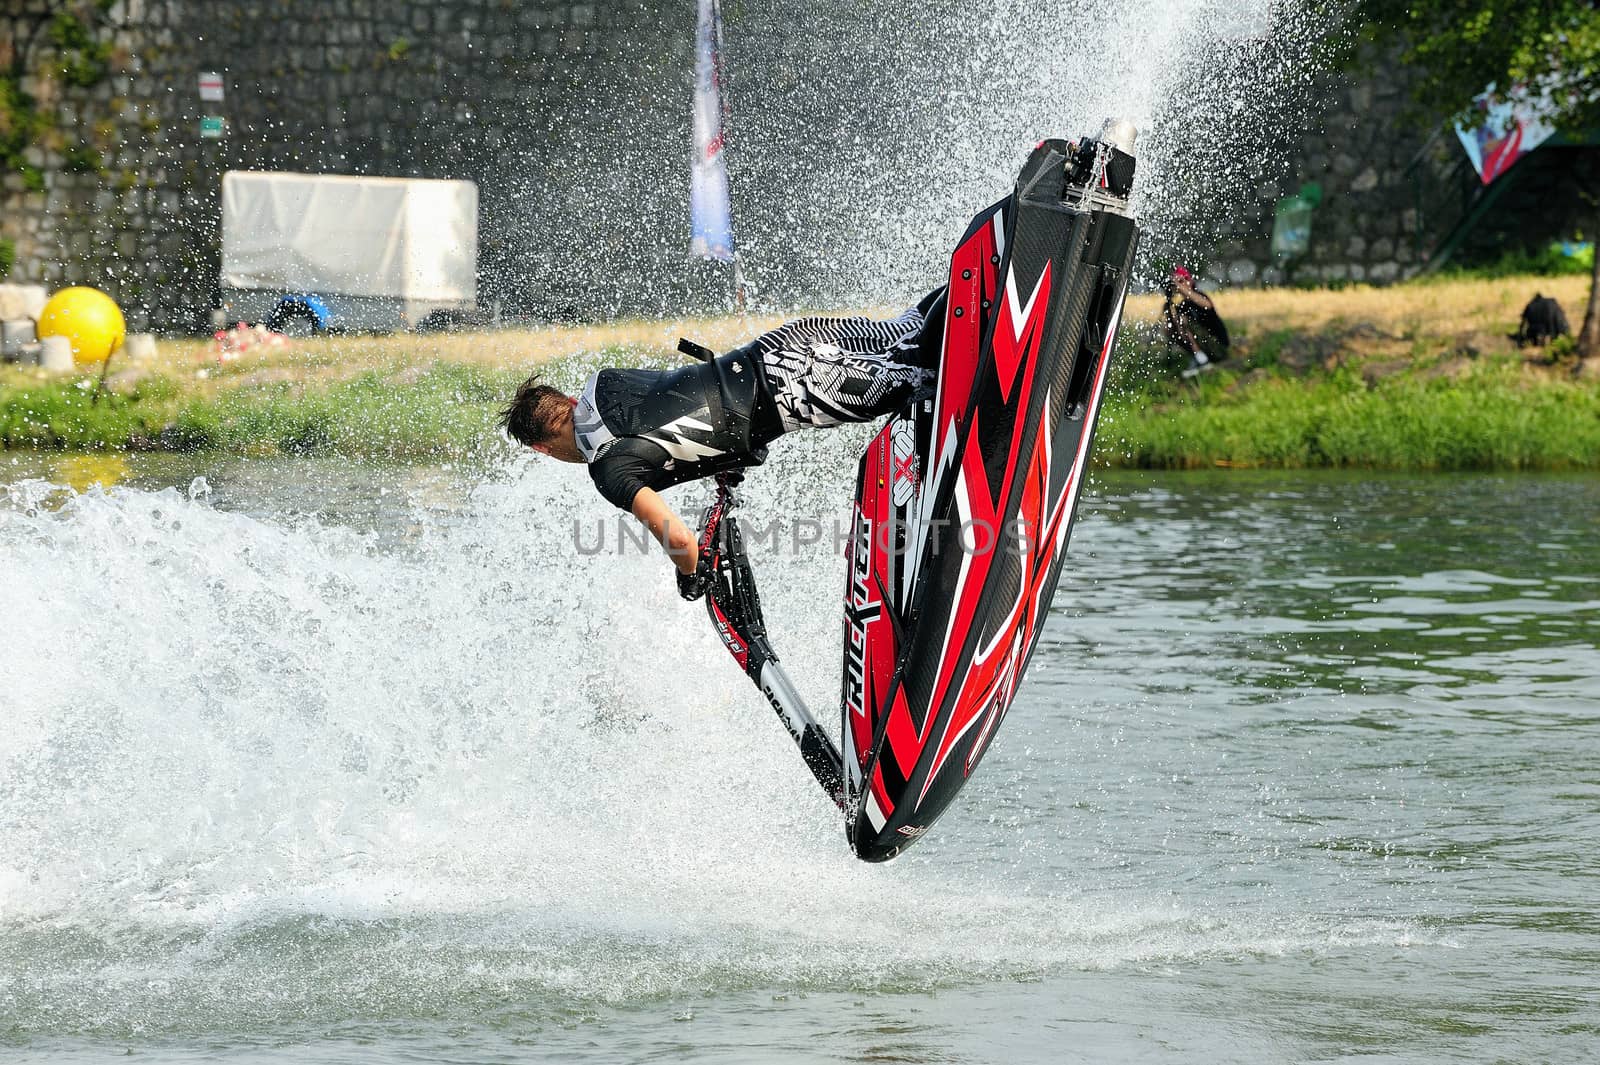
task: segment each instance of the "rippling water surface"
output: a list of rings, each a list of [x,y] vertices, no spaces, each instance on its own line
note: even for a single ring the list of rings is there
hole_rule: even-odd
[[[964,800],[907,856],[881,868],[859,864],[779,727],[654,557],[573,550],[574,524],[608,517],[581,472],[529,465],[482,473],[306,464],[145,462],[120,487],[71,492],[62,460],[0,456],[0,721],[0,1055],[39,1058],[422,1060],[1029,1061],[1576,1061],[1600,1043],[1600,926],[1595,917],[1600,829],[1600,480],[1281,474],[1100,475],[1086,504],[1049,628],[1023,693]],[[828,545],[786,547],[756,561],[778,646],[816,705],[836,699],[840,564]],[[751,482],[750,513],[833,517],[848,492],[850,439],[791,441]]]

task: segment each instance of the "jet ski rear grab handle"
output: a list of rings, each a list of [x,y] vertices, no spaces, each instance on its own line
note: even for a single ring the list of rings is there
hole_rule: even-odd
[[[717,476],[717,498],[703,511],[699,541],[700,553],[711,562],[715,576],[705,599],[707,613],[717,634],[747,676],[764,695],[799,748],[802,758],[820,785],[838,807],[844,808],[843,762],[837,746],[800,697],[768,641],[759,598],[734,511],[740,506],[732,490],[743,480],[740,472],[732,471]]]

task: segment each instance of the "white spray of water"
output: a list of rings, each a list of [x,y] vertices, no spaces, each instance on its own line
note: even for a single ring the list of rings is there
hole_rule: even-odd
[[[781,731],[691,608],[678,604],[661,559],[576,552],[571,522],[611,519],[580,471],[543,471],[482,486],[453,514],[418,508],[400,544],[300,517],[228,513],[197,492],[93,492],[43,505],[35,485],[0,507],[0,571],[8,630],[0,665],[0,1020],[20,1030],[250,1023],[282,1014],[408,1013],[505,993],[569,1004],[729,986],[925,987],[953,980],[1293,945],[1300,931],[1230,928],[1172,906],[1009,882],[1007,867],[956,865],[937,839],[896,865],[866,868],[847,856],[838,823]],[[1141,125],[1143,213],[1158,221],[1255,171],[1238,149],[1262,129],[1250,94],[1297,77],[1269,62],[1264,80],[1227,82],[1221,0],[1097,7],[1017,2],[874,26],[883,93],[841,137],[834,156],[768,179],[794,181],[794,200],[753,227],[754,242],[792,240],[824,288],[880,297],[929,282],[965,217],[1006,187],[1037,136],[1091,130],[1113,112]],[[826,717],[837,671],[840,564],[824,543],[761,567],[776,643]],[[753,512],[835,515],[854,472],[852,439],[839,433],[795,444],[750,487]],[[1208,155],[1180,151],[1194,110],[1208,110]],[[774,131],[805,118],[805,101],[762,111]],[[1278,41],[1300,41],[1299,22],[1280,14]],[[914,78],[909,55],[945,57]]]
[[[794,13],[780,7],[746,11],[732,22],[730,50],[736,61],[742,39],[750,54],[765,55],[775,37],[787,42],[777,73],[747,71],[734,85],[733,180],[753,272],[776,271],[770,280],[777,293],[878,301],[911,297],[935,283],[955,238],[972,214],[1008,191],[1027,152],[1041,137],[1093,134],[1108,115],[1128,118],[1141,129],[1135,199],[1154,258],[1205,259],[1230,232],[1260,232],[1262,211],[1302,129],[1315,125],[1317,76],[1324,71],[1327,23],[1298,4],[1256,0],[1141,0],[1111,5],[1074,0],[954,0],[931,9],[869,6],[808,44],[783,26]],[[780,76],[793,67],[807,72],[796,82]]]
[[[539,467],[479,488],[455,510],[416,509],[398,541],[291,516],[258,518],[215,508],[201,491],[46,493],[37,481],[15,488],[0,512],[0,587],[6,588],[9,632],[0,667],[0,887],[0,1017],[21,1030],[242,1025],[285,1016],[410,1015],[418,1009],[472,1011],[508,987],[534,1011],[725,987],[892,988],[1284,946],[1328,933],[1273,924],[1234,928],[1156,897],[1142,903],[1077,880],[1065,890],[983,856],[1005,829],[973,820],[987,846],[924,844],[922,855],[874,868],[848,857],[839,822],[762,701],[712,638],[698,608],[679,603],[661,557],[574,551],[572,521],[610,519],[580,471]],[[826,545],[759,560],[779,649],[825,709],[837,682],[839,561]],[[750,484],[751,514],[831,514],[816,502],[843,497],[852,441],[816,433]]]
[[[1129,118],[1141,129],[1135,198],[1146,232],[1146,273],[1160,259],[1200,264],[1229,236],[1265,233],[1270,207],[1306,132],[1317,130],[1319,77],[1327,68],[1329,17],[1298,0],[925,0],[846,0],[839,3],[725,3],[729,158],[736,235],[756,304],[779,308],[893,304],[913,300],[939,281],[951,248],[970,217],[1008,192],[1028,152],[1041,137],[1092,135],[1109,114]],[[634,70],[638,84],[616,97],[596,87],[524,134],[503,173],[483,175],[500,215],[485,221],[517,250],[494,280],[510,296],[581,309],[667,312],[728,297],[727,271],[687,261],[689,106],[681,65],[689,61],[687,37],[682,52],[626,41],[606,60]],[[551,245],[551,232],[571,238]]]

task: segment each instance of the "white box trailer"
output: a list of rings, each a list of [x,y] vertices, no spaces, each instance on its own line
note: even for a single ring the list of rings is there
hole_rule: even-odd
[[[263,323],[276,330],[296,334],[340,330],[389,332],[422,326],[441,326],[470,317],[476,306],[477,244],[477,187],[470,181],[390,178],[269,172],[229,171],[223,177],[221,294],[224,320]]]

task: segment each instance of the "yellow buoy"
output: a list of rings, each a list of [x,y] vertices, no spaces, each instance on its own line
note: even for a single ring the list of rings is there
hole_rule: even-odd
[[[75,286],[61,290],[49,299],[40,314],[36,331],[39,337],[62,336],[70,341],[76,362],[81,365],[102,363],[123,344],[126,330],[125,319],[117,303],[104,293],[94,288]]]

